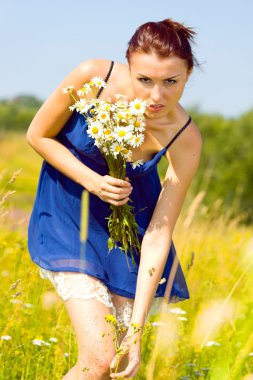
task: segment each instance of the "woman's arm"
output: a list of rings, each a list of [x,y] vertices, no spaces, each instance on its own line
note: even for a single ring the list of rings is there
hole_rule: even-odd
[[[171,154],[167,151],[166,156],[170,164],[167,170],[163,186],[151,220],[142,242],[140,263],[139,267],[136,293],[131,322],[143,325],[145,321],[159,283],[161,279],[168,256],[169,249],[171,244],[173,231],[180,212],[188,189],[197,169],[199,163],[202,146],[202,139],[199,131],[192,121],[190,130],[184,136],[180,137],[180,142],[174,144]],[[151,268],[156,268],[151,277],[150,272]]]
[[[34,149],[38,153],[49,163],[61,172],[76,182],[82,185],[88,184],[94,178],[91,170],[80,162],[68,149],[55,139],[56,136],[73,113],[69,110],[69,106],[73,104],[73,99],[67,94],[63,94],[62,89],[72,84],[77,91],[84,83],[89,81],[96,67],[94,60],[89,60],[80,64],[70,73],[69,73],[43,104],[34,117],[27,131],[26,137],[28,142]]]
[[[124,204],[128,201],[131,190],[130,184],[126,181],[115,179],[109,176],[102,176],[89,168],[80,161],[62,144],[55,138],[72,114],[68,107],[73,104],[73,100],[69,95],[62,92],[63,88],[73,85],[77,91],[83,84],[89,82],[92,77],[96,75],[105,77],[110,65],[110,61],[93,59],[84,62],[79,65],[71,72],[65,78],[43,104],[36,114],[27,131],[26,137],[28,142],[36,152],[40,154],[44,159],[58,170],[71,179],[85,188],[90,192],[95,194],[103,200],[115,205],[120,205]]]

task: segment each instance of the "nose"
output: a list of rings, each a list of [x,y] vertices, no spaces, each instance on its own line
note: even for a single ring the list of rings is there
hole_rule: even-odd
[[[162,100],[162,90],[160,86],[158,85],[154,85],[154,86],[151,91],[150,97],[153,102],[156,103],[157,103]]]

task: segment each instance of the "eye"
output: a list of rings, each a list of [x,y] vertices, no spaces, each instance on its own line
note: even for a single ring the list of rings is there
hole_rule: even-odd
[[[139,81],[145,83],[149,83],[150,81],[150,79],[146,78],[138,78]]]
[[[166,79],[165,82],[166,83],[170,84],[174,84],[178,81],[171,79]]]

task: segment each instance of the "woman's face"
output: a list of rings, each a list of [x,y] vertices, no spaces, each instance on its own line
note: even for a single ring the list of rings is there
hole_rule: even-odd
[[[154,54],[148,54],[141,52],[131,54],[129,67],[134,96],[143,99],[148,100],[151,105],[146,109],[146,116],[153,118],[158,118],[163,117],[171,113],[181,97],[186,83],[192,70],[188,69],[186,61],[176,56],[161,58]]]

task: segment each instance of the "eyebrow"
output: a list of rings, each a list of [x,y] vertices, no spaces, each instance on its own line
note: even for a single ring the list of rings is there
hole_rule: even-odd
[[[164,80],[176,78],[177,77],[181,75],[178,74],[176,75],[175,75],[171,77],[165,78]],[[151,79],[149,77],[144,75],[140,73],[137,74],[140,75],[146,78]]]

